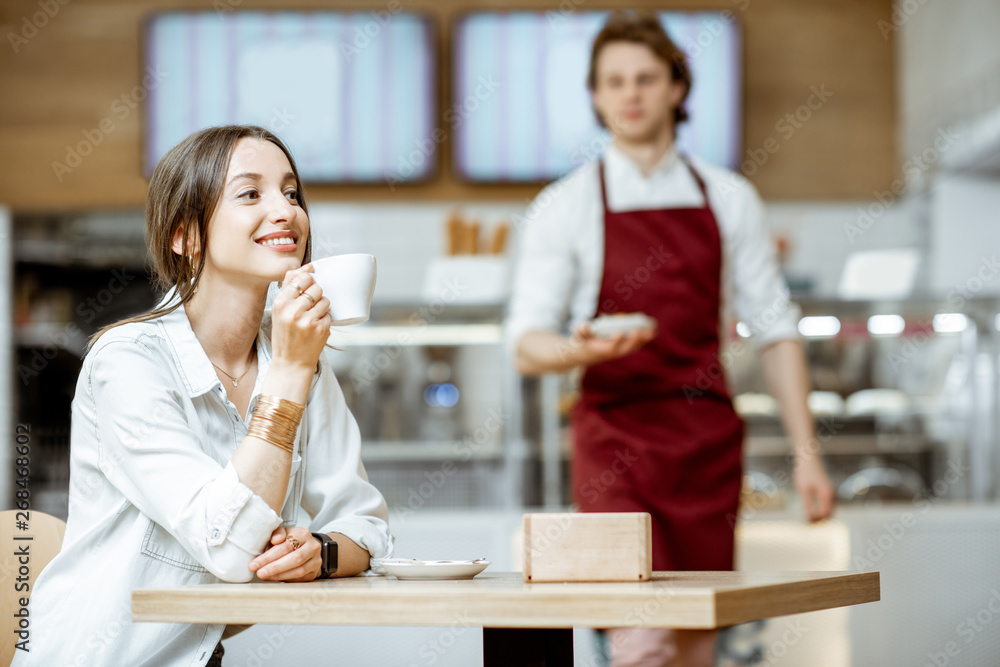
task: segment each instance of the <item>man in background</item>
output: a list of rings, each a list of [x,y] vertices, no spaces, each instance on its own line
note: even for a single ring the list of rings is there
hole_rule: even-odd
[[[677,125],[688,119],[684,104],[693,82],[685,57],[669,38],[654,13],[613,13],[594,41],[587,82],[597,116],[613,137],[603,159],[580,167],[538,198],[552,200],[525,230],[506,330],[520,371],[528,376],[584,368],[580,399],[572,411],[574,500],[582,512],[641,511],[652,514],[654,570],[732,570],[734,555],[734,529],[741,491],[743,424],[733,408],[719,354],[723,294],[751,330],[769,389],[780,405],[783,423],[795,451],[794,482],[811,522],[828,517],[832,511],[833,490],[816,447],[814,424],[806,403],[810,380],[797,330],[798,311],[790,303],[763,222],[763,206],[753,187],[742,177],[692,157],[679,156],[675,144]],[[608,632],[613,667],[665,665],[711,666],[716,632],[612,628]],[[656,322],[603,339],[586,324],[597,315],[642,312]],[[589,483],[610,469],[616,478],[610,486]]]

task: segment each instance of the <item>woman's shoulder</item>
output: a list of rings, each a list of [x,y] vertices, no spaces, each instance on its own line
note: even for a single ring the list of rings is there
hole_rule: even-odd
[[[85,365],[91,365],[98,359],[104,360],[119,355],[125,350],[139,351],[154,355],[165,347],[166,342],[164,334],[158,318],[150,320],[126,322],[108,329],[97,339],[93,343],[86,354]]]

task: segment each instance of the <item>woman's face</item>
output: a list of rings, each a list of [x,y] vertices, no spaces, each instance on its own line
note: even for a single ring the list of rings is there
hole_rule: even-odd
[[[281,280],[287,271],[302,266],[309,230],[308,216],[299,204],[296,181],[288,160],[279,147],[268,141],[252,138],[243,138],[238,141],[232,155],[221,197],[208,227],[208,243],[205,273],[244,282],[249,278],[258,278],[264,283]]]

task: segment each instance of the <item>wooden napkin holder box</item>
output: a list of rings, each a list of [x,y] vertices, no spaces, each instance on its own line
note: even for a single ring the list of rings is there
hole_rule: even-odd
[[[523,516],[523,581],[528,582],[621,582],[650,581],[652,574],[651,519],[648,513],[624,513],[528,513]]]

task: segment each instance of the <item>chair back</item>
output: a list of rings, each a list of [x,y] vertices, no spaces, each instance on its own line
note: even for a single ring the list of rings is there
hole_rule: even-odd
[[[58,518],[39,511],[4,510],[0,514],[0,599],[3,619],[0,623],[0,634],[4,639],[0,644],[0,666],[9,667],[17,650],[16,645],[24,636],[32,640],[30,608],[23,608],[20,600],[30,598],[37,576],[60,550],[67,523]],[[26,623],[25,635],[16,635]]]

